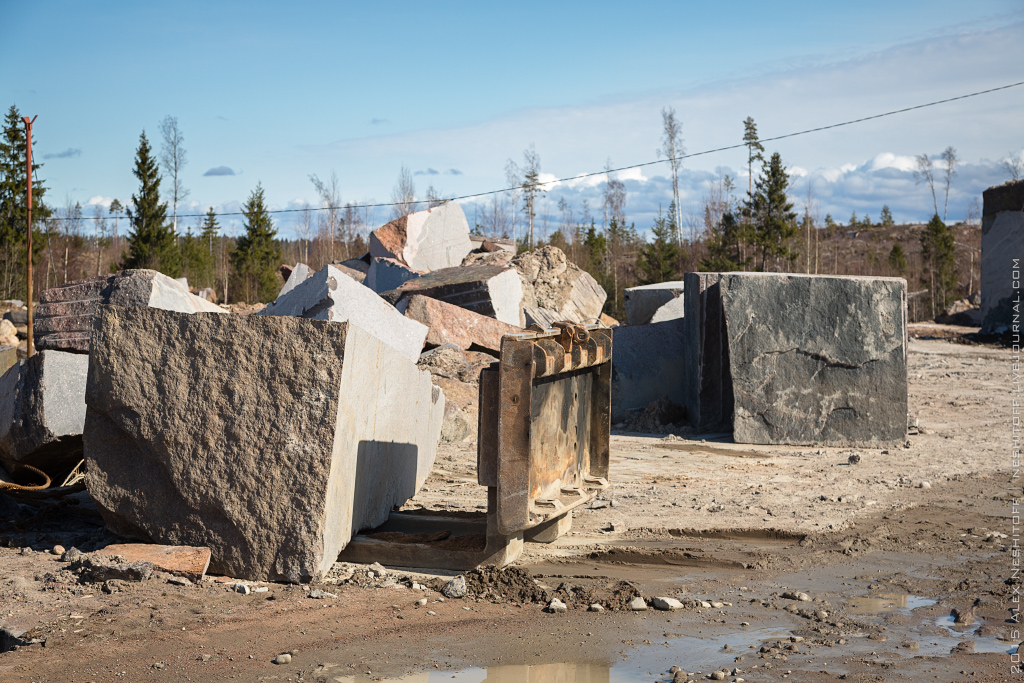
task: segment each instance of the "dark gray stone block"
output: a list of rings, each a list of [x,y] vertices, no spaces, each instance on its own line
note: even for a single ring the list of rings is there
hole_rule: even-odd
[[[722,273],[688,273],[684,275],[685,291],[683,295],[685,307],[683,322],[685,339],[684,354],[684,399],[681,403],[686,409],[688,422],[699,432],[731,431],[733,408],[732,382],[729,370],[729,352],[719,282]]]
[[[1001,334],[1010,328],[1014,316],[1013,308],[1020,296],[1019,274],[1024,264],[1024,180],[989,188],[983,193],[984,203],[982,224],[981,285],[981,299],[982,333]],[[1019,288],[1013,289],[1015,281]]]
[[[684,400],[684,380],[685,376],[684,353],[685,345],[683,319],[676,319],[663,322],[636,326],[621,326],[613,328],[612,386],[611,421],[615,423],[625,421],[628,411],[645,407],[654,401],[666,396],[675,403],[682,405]]]

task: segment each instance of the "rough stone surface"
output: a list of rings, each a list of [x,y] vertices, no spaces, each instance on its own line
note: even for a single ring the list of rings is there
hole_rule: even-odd
[[[322,578],[355,532],[383,523],[394,506],[402,505],[423,483],[432,466],[446,400],[427,374],[358,326],[287,317],[187,315],[145,308],[103,307],[90,360],[86,399],[88,406],[84,439],[88,489],[111,531],[147,542],[210,547],[212,572],[249,580],[307,581]]]
[[[368,261],[359,258],[332,262],[332,266],[342,273],[359,283],[365,283],[365,279],[368,273],[369,265]]]
[[[501,250],[509,252],[514,256],[518,251],[518,244],[515,240],[504,238],[487,237],[480,235],[476,235],[470,234],[470,240],[475,250],[486,251],[494,251]]]
[[[607,298],[606,292],[588,273],[569,261],[560,249],[551,245],[518,255],[512,262],[519,273],[523,283],[523,307],[542,308],[556,312],[562,320],[580,323],[594,322],[598,319]]]
[[[0,460],[8,470],[14,471],[22,463],[39,468],[53,477],[70,470],[82,458],[82,436],[85,419],[85,392],[89,357],[83,354],[54,351],[41,351],[30,358],[10,368],[0,379]]]
[[[490,265],[462,267],[447,268],[431,272],[423,276],[406,282],[397,289],[383,295],[386,299],[394,301],[399,310],[404,311],[408,298],[415,294],[427,296],[493,318],[510,325],[522,326],[523,291],[519,276],[514,268]]]
[[[685,407],[687,422],[699,433],[731,431],[733,411],[732,380],[729,369],[728,341],[722,307],[720,280],[722,273],[686,273],[684,277],[684,301],[686,312],[682,322],[685,340],[683,348],[684,386],[681,404]]]
[[[440,346],[446,344],[454,344],[466,350],[474,347],[497,353],[500,349],[500,343],[502,335],[522,333],[524,329],[424,295],[411,295],[405,303],[405,316],[428,326],[426,344],[433,346]]]
[[[35,345],[38,350],[52,350],[88,353],[94,317],[101,304],[110,304],[120,306],[143,306],[186,313],[207,312],[224,313],[223,309],[207,300],[190,293],[187,286],[154,270],[137,269],[121,271],[113,275],[96,277],[73,282],[40,292],[39,304],[34,311],[34,325]]]
[[[665,282],[624,289],[624,301],[626,316],[627,325],[640,325],[683,317],[684,313],[684,301],[683,297],[684,281],[669,281]]]
[[[558,322],[565,321],[565,317],[555,311],[547,309],[535,307],[523,307],[525,327],[536,325],[546,329],[551,328],[554,322]]]
[[[408,280],[418,277],[423,273],[417,272],[395,258],[373,257],[363,284],[375,292],[379,293],[395,289]]]
[[[981,284],[981,302],[982,332],[999,334],[1008,329],[1012,321],[1014,292],[1012,283],[1020,279],[1013,276],[1015,259],[1018,272],[1024,257],[1024,180],[988,188],[983,194],[984,201],[982,225]]]
[[[211,551],[207,547],[173,546],[150,544],[133,543],[129,544],[112,544],[98,552],[108,555],[122,556],[128,562],[149,562],[158,570],[184,577],[197,582],[206,574],[211,558]]]
[[[674,611],[683,609],[684,605],[677,599],[669,597],[655,597],[652,601],[652,605],[655,609],[665,611]]]
[[[620,326],[613,329],[613,337],[611,406],[613,423],[620,423],[627,419],[630,411],[645,408],[653,402],[665,397],[677,404],[683,405],[685,370],[683,359],[685,347],[683,318],[664,322],[633,326]]]
[[[98,555],[85,555],[72,562],[69,568],[73,571],[80,573],[83,580],[94,582],[101,582],[113,580],[124,581],[142,581],[148,579],[152,574],[155,566],[151,563],[142,561],[131,562],[122,557]]]
[[[17,345],[10,345],[8,346],[0,346],[0,376],[5,373],[11,368],[15,366],[18,362],[18,349]]]
[[[642,597],[639,596],[632,599],[629,603],[629,609],[632,611],[644,611],[648,609],[648,607],[645,601]]]
[[[461,598],[465,596],[467,591],[466,581],[464,575],[458,575],[450,580],[443,586],[441,591],[444,596],[448,598]]]
[[[734,440],[739,443],[882,447],[904,442],[907,428],[906,282],[898,278],[844,277],[762,273],[729,273],[721,276],[720,287],[727,330],[734,399]]]
[[[469,233],[469,226],[461,206],[456,202],[448,202],[437,207],[412,213],[392,221],[370,233],[370,257],[383,257],[395,259],[416,271],[429,271],[458,266],[473,248]]]
[[[312,275],[311,269],[305,264],[301,262],[292,267],[284,285],[278,295],[278,299],[293,289],[302,282]]]
[[[466,256],[461,265],[465,266],[474,265],[509,265],[516,253],[500,248],[496,251],[476,251],[472,252]]]
[[[368,332],[415,363],[422,349],[427,332],[427,327],[416,321],[406,318],[366,287],[343,275],[336,267],[328,265],[256,314],[260,316],[288,316],[340,322],[348,321]]]

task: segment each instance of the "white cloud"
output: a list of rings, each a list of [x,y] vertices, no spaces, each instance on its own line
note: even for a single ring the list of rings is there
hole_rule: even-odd
[[[102,206],[108,209],[114,198],[112,197],[105,197],[101,195],[94,195],[86,202],[85,206]]]

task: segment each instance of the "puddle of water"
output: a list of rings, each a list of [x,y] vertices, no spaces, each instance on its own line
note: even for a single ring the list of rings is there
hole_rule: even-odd
[[[937,601],[925,597],[906,594],[877,593],[869,595],[852,597],[848,601],[847,611],[852,614],[865,615],[870,615],[888,612],[908,612],[920,607],[930,606]]]

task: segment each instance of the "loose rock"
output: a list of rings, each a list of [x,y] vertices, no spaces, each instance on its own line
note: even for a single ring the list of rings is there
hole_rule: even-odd
[[[558,599],[554,597],[550,602],[548,606],[548,610],[553,613],[564,613],[568,611],[568,608],[565,603]]]
[[[638,596],[629,602],[629,609],[633,611],[646,611],[648,607],[644,599]]]
[[[464,575],[458,575],[450,580],[443,586],[441,591],[444,596],[448,598],[463,598],[466,594],[466,581]]]
[[[652,599],[652,604],[655,609],[665,611],[673,611],[683,609],[683,604],[677,599],[669,597],[656,597]]]

